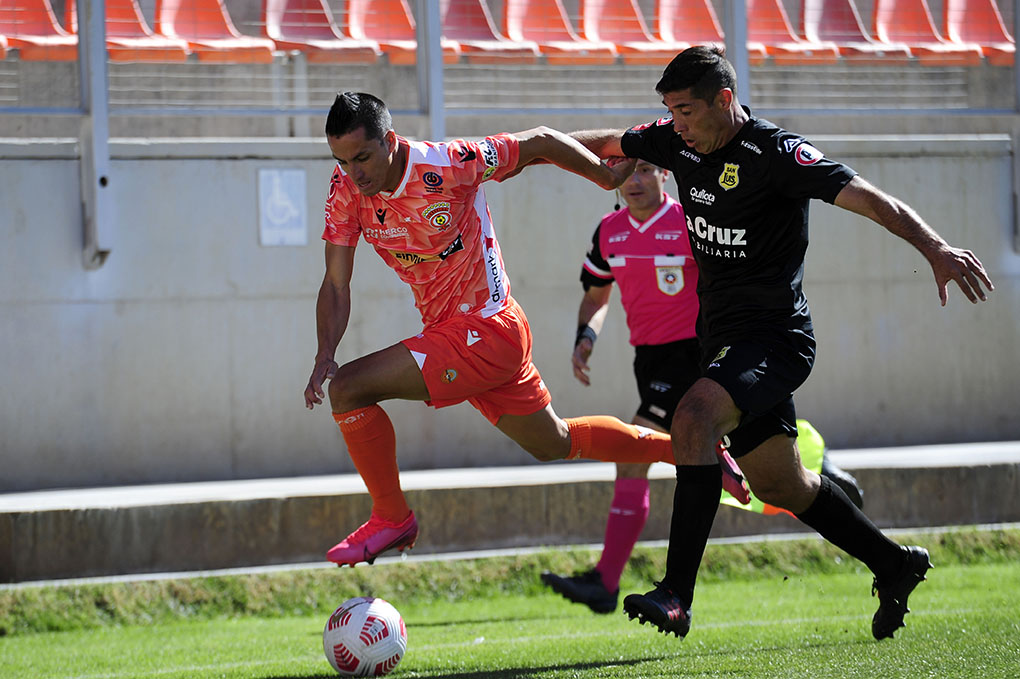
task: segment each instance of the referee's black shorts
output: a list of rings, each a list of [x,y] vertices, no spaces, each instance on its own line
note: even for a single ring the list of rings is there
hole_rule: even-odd
[[[747,454],[771,437],[782,433],[795,439],[797,435],[796,412],[792,394],[809,376],[815,357],[815,341],[812,333],[801,330],[787,330],[780,334],[768,335],[725,343],[706,344],[703,353],[704,376],[716,382],[726,390],[742,413],[739,425],[723,438],[732,457],[737,458]]]
[[[669,431],[674,412],[681,398],[701,375],[700,369],[701,353],[696,337],[659,345],[640,345],[635,347],[634,370],[640,398],[640,404],[637,415],[650,421]]]

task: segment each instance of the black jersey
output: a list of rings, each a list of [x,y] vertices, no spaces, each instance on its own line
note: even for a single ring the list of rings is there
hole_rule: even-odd
[[[808,242],[808,204],[812,197],[832,203],[845,185],[857,174],[850,167],[830,160],[800,136],[777,127],[770,122],[751,116],[727,145],[709,154],[701,154],[690,148],[673,129],[671,116],[630,129],[621,140],[624,153],[671,170],[677,183],[693,251],[700,273],[698,289],[701,310],[698,322],[698,337],[715,341],[747,336],[747,332],[794,330],[812,331],[809,309],[802,290],[804,258]]]

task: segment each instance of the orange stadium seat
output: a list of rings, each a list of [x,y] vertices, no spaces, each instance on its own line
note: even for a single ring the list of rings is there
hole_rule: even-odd
[[[878,41],[866,32],[857,9],[851,0],[803,0],[801,15],[801,33],[809,42],[822,43],[830,42],[836,44],[841,56],[856,62],[865,62],[882,65],[908,61],[912,53],[906,45]]]
[[[190,52],[187,40],[156,35],[144,19],[136,0],[105,0],[106,12],[106,46],[108,57],[111,61],[124,62],[177,62],[186,61]],[[79,32],[75,0],[66,0],[65,5],[66,24],[73,33]]]
[[[270,63],[273,59],[274,43],[267,38],[243,35],[237,30],[222,0],[156,0],[156,32],[167,37],[185,39],[200,61],[216,63]]]
[[[277,48],[284,50],[295,50],[303,53],[309,63],[376,63],[381,53],[378,43],[370,40],[356,40],[341,33],[325,0],[263,0],[263,24],[265,35],[276,43]]]
[[[347,32],[356,39],[368,39],[377,42],[392,64],[408,65],[416,63],[417,41],[415,20],[405,0],[348,0],[347,9]],[[455,41],[443,38],[441,42],[444,63],[450,64],[459,61],[460,47]]]
[[[656,7],[657,27],[657,36],[665,42],[695,45],[725,45],[725,37],[711,0],[658,0]],[[764,61],[767,55],[763,45],[759,44],[748,44],[748,62],[753,65],[759,65]]]
[[[535,42],[549,64],[593,65],[610,65],[616,61],[616,50],[612,43],[607,41],[595,42],[582,39],[575,31],[560,0],[504,0],[505,29],[509,38],[516,41],[529,40]]]
[[[976,43],[981,46],[984,57],[990,64],[1000,66],[1015,66],[1015,41],[1007,30],[995,0],[943,0],[943,17],[944,35],[951,41],[966,43]]]
[[[537,63],[539,52],[537,44],[531,40],[511,41],[499,33],[494,26],[490,12],[484,0],[440,0],[440,13],[443,36],[454,41],[459,45],[461,53],[469,62],[494,64],[505,63]]]
[[[595,42],[609,41],[613,43],[626,64],[654,64],[664,66],[679,52],[687,48],[689,44],[678,42],[668,42],[653,37],[649,31],[640,9],[634,0],[581,0],[581,35],[587,40]]]
[[[800,37],[794,33],[786,11],[780,0],[746,0],[747,25],[749,48],[762,49],[779,65],[800,65],[834,63],[839,60],[839,51],[834,43],[814,43]]]
[[[0,35],[6,36],[8,47],[18,49],[19,58],[28,61],[73,61],[78,59],[77,37],[64,29],[58,22],[49,0],[0,0]]]
[[[922,64],[939,66],[956,65],[979,65],[982,60],[982,50],[978,44],[959,42],[952,42],[943,38],[936,29],[928,6],[925,0],[875,0],[874,11],[874,33],[879,40],[886,42],[898,42],[906,44],[912,53]]]

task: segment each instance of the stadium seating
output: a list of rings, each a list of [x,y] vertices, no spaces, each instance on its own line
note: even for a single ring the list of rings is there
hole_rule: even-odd
[[[938,32],[933,22],[929,8],[925,0],[875,0],[874,11],[874,34],[880,41],[905,43],[911,52],[922,64],[941,66],[964,65],[980,65],[982,58],[982,49],[976,44],[945,40]]]
[[[186,61],[190,52],[187,40],[156,35],[145,20],[136,0],[105,0],[106,14],[106,47],[109,60],[117,62],[177,62]],[[73,0],[66,0],[65,5],[66,24],[72,33],[78,34],[77,3]]]
[[[534,42],[549,64],[588,65],[609,65],[614,63],[617,55],[613,44],[607,41],[595,42],[582,39],[575,31],[560,0],[503,0],[506,36],[515,41],[528,40]]]
[[[460,48],[461,53],[469,63],[487,63],[491,64],[512,63],[537,63],[539,52],[537,44],[531,40],[511,41],[497,31],[485,0],[440,0],[440,13],[443,36],[456,42]]]
[[[347,29],[349,34],[356,39],[368,39],[376,42],[392,64],[407,65],[416,63],[417,43],[415,20],[405,0],[347,0]],[[455,63],[459,62],[460,47],[455,41],[443,38],[441,42],[444,63]]]
[[[584,39],[595,42],[612,41],[625,64],[652,64],[664,66],[679,52],[687,48],[690,44],[679,42],[669,42],[653,37],[649,31],[640,9],[634,0],[580,0],[581,26],[581,34]]]
[[[777,65],[804,65],[834,63],[839,60],[839,51],[834,43],[812,43],[795,34],[781,0],[746,0],[746,8],[749,52],[759,52],[763,50],[770,56]]]
[[[711,0],[657,0],[656,9],[657,36],[665,42],[695,45],[716,44],[724,47],[725,38]],[[759,44],[748,44],[748,58],[751,65],[759,65],[766,59],[767,55],[763,45]]]
[[[943,33],[949,40],[965,43],[976,43],[980,45],[984,56],[988,63],[999,66],[1015,66],[1015,44],[1014,39],[1007,30],[995,0],[943,0]]]
[[[911,55],[909,48],[905,45],[878,41],[866,32],[860,18],[859,12],[851,0],[803,0],[801,15],[801,33],[809,42],[822,43],[830,42],[836,44],[841,56],[856,62],[866,62],[881,65],[907,61]]]
[[[156,33],[168,37],[185,39],[200,61],[215,63],[272,63],[275,44],[267,38],[243,35],[237,30],[222,0],[156,0]]]
[[[0,35],[0,60],[6,58],[7,48],[8,43],[6,38],[4,35]]]
[[[375,63],[381,54],[378,44],[370,40],[358,40],[342,35],[335,21],[331,10],[324,0],[263,0],[263,24],[265,35],[276,43],[277,48],[284,50],[295,50],[303,53],[309,63]]]
[[[8,47],[17,49],[20,59],[28,61],[77,61],[77,37],[64,29],[58,22],[49,0],[0,0],[0,35],[5,36]]]

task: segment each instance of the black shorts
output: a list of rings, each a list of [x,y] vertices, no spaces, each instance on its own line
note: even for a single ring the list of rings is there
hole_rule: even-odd
[[[734,459],[745,455],[772,436],[784,434],[793,438],[797,436],[796,413],[792,394],[809,376],[815,357],[815,339],[810,333],[800,330],[790,330],[776,336],[736,341],[722,345],[706,346],[703,356],[704,366],[703,375],[717,383],[726,390],[742,413],[739,425],[725,436],[724,442]]]
[[[700,370],[701,351],[696,337],[660,345],[640,345],[635,348],[634,370],[641,402],[636,414],[658,425],[668,432],[676,406],[685,393],[701,375]]]

